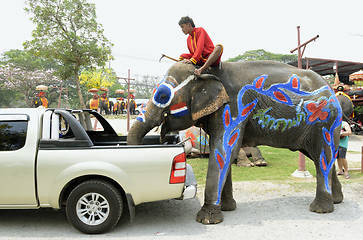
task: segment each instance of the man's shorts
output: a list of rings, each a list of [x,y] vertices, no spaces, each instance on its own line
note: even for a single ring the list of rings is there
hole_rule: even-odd
[[[341,147],[339,146],[337,158],[346,158],[346,156],[347,148]]]

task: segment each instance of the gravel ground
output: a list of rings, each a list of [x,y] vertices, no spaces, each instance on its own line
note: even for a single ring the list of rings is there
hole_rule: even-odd
[[[139,239],[143,240],[154,239],[185,239],[189,237],[194,240],[203,239],[302,239],[361,239],[363,234],[363,188],[362,181],[358,182],[341,178],[345,197],[344,201],[340,204],[335,205],[335,212],[328,214],[317,214],[309,211],[309,204],[313,201],[315,194],[315,179],[296,179],[296,182],[312,182],[307,189],[299,189],[289,184],[279,184],[272,182],[240,182],[234,183],[234,195],[237,202],[237,210],[224,213],[225,218],[222,223],[215,225],[203,225],[195,221],[196,215],[203,202],[203,188],[199,188],[197,198],[183,201],[172,200],[143,204],[136,207],[136,217],[134,222],[130,223],[126,211],[123,215],[119,223],[111,232],[101,235],[86,235],[79,232],[69,224],[64,211],[56,211],[51,209],[31,210],[0,210],[0,239]],[[352,136],[347,159],[350,165],[359,165],[361,148],[363,137],[359,136]],[[112,123],[119,133],[126,130],[118,119],[116,123]]]
[[[225,218],[222,223],[215,225],[203,225],[195,221],[196,214],[203,202],[203,189],[199,190],[197,198],[183,201],[172,200],[143,204],[136,207],[136,219],[132,224],[128,220],[127,213],[123,214],[121,221],[111,232],[101,235],[87,235],[80,233],[69,224],[63,211],[55,211],[50,209],[34,210],[0,210],[0,239],[140,239],[144,240],[151,239],[185,239],[189,237],[193,239],[307,239],[361,239],[363,232],[362,228],[363,222],[363,185],[355,183],[350,183],[342,180],[345,199],[341,204],[335,205],[335,212],[328,214],[320,214],[309,212],[308,207],[314,197],[315,191],[312,187],[306,190],[298,190],[288,184],[278,184],[270,182],[242,182],[234,183],[235,196],[237,207],[236,211],[224,213]],[[301,181],[314,181],[310,179]]]

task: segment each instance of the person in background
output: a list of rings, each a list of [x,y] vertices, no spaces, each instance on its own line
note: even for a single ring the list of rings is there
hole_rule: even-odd
[[[344,174],[346,179],[348,179],[350,178],[348,170],[348,164],[346,158],[346,154],[348,146],[349,137],[348,136],[352,134],[351,129],[349,125],[346,121],[342,121],[342,127],[340,137],[338,154],[337,159],[339,170],[337,174],[339,175],[343,175]]]

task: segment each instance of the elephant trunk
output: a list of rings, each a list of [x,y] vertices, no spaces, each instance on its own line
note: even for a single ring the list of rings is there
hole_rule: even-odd
[[[144,123],[139,121],[136,121],[129,130],[127,138],[127,144],[130,145],[141,145],[143,137],[153,128],[148,126]]]

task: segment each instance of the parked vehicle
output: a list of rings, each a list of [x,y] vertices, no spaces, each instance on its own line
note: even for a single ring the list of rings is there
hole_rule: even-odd
[[[144,139],[144,145],[132,146],[126,145],[126,136],[118,136],[109,123],[99,114],[92,110],[30,109],[0,109],[0,209],[11,209],[64,208],[68,219],[75,228],[84,233],[103,233],[114,227],[119,220],[124,211],[124,206],[129,208],[131,222],[135,216],[135,206],[142,203],[170,199],[186,199],[195,197],[196,191],[196,180],[191,166],[187,165],[184,149],[181,145],[177,145],[178,140],[177,136],[168,136],[167,145],[158,145],[158,136],[149,136]]]

